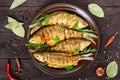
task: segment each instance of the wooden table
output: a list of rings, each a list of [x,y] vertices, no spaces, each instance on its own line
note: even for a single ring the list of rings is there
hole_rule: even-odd
[[[115,59],[119,66],[120,67],[120,0],[29,0],[24,4],[17,8],[13,10],[9,10],[9,8],[12,2],[12,0],[0,0],[0,80],[8,80],[5,70],[5,65],[8,59],[12,60],[11,61],[11,70],[13,75],[17,75],[16,74],[17,69],[16,68],[15,57],[18,57],[20,59],[22,68],[22,73],[20,77],[20,80],[106,80],[106,75],[105,75],[102,77],[97,77],[95,73],[95,71],[98,66],[102,66],[106,68],[106,65],[111,61]],[[25,39],[22,39],[16,36],[9,30],[4,27],[7,23],[7,16],[10,16],[20,21],[25,23],[24,26],[24,27],[26,30],[27,31],[29,23],[39,10],[48,5],[55,3],[59,3],[61,2],[66,3],[70,3],[78,6],[83,8],[84,9],[88,12],[89,12],[87,6],[90,3],[96,3],[100,5],[104,10],[105,14],[105,17],[103,18],[98,18],[94,16],[93,17],[97,23],[101,38],[100,42],[100,49],[98,54],[95,60],[90,66],[90,67],[80,74],[79,75],[63,78],[56,78],[52,76],[48,75],[37,69],[37,68],[32,62],[29,55],[28,54],[24,45]],[[116,32],[119,32],[119,33],[116,37],[115,41],[107,48],[106,49],[103,47],[105,43],[110,36]],[[114,78],[110,80],[120,80],[120,73],[119,74]],[[22,14],[22,10],[28,11]],[[120,72],[120,68],[119,70],[119,72]]]

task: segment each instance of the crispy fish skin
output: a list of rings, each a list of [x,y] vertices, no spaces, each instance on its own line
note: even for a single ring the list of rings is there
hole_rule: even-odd
[[[46,26],[46,21],[47,23],[47,25],[52,25],[61,24],[68,28],[72,28],[73,29],[76,24],[78,26],[77,29],[81,29],[87,27],[88,25],[88,23],[83,19],[75,14],[73,14],[63,11],[59,11],[57,12],[53,12],[53,16],[52,16],[48,18],[47,18],[39,23],[35,23],[29,26],[31,28],[33,28],[31,32],[31,34],[41,27],[42,26]]]
[[[89,40],[93,40],[92,37],[95,38],[97,38],[97,37],[95,34],[93,37],[93,33],[91,37],[91,34],[90,33],[88,34],[83,32],[79,32],[74,30],[65,28],[57,25],[53,25],[55,26],[50,26],[44,27],[36,32],[29,40],[29,43],[44,44],[49,44],[47,45],[52,46],[61,41],[66,39],[73,38],[84,38],[88,40],[91,39]],[[59,39],[59,41],[57,42],[54,40],[57,36]]]
[[[88,23],[83,19],[75,14],[67,13],[69,12],[65,12],[59,11],[61,12],[57,11],[59,12],[55,12],[52,14],[54,15],[49,18],[47,18],[48,24],[51,25],[58,24],[62,24],[67,27],[69,28],[73,28],[75,26],[73,25],[78,25],[78,29],[84,28],[88,26]],[[42,22],[42,26],[46,25],[45,24],[45,22],[47,20],[45,20],[43,21]]]
[[[49,51],[54,51],[61,52],[65,52],[70,54],[73,55],[79,54],[79,52],[76,52],[73,50],[78,49],[78,51],[82,51],[86,48],[91,44],[91,41],[83,39],[68,39],[66,40],[61,42],[50,48]]]
[[[81,60],[93,60],[93,57],[90,57],[86,56],[88,57],[77,55],[79,56],[71,56],[67,54],[56,52],[37,52],[32,55],[39,61],[47,63],[49,67],[58,68],[65,68],[67,66],[75,66],[79,64],[77,63]]]

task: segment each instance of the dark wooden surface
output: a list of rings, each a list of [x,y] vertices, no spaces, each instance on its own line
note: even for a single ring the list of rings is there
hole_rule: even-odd
[[[12,0],[0,0],[0,80],[8,80],[5,70],[5,65],[8,59],[10,59],[12,63],[11,66],[12,74],[16,75],[16,70],[15,57],[17,57],[20,59],[22,68],[22,73],[20,77],[21,80],[106,80],[106,75],[105,75],[102,77],[97,77],[95,73],[95,69],[99,66],[102,66],[106,68],[106,65],[111,61],[115,59],[119,66],[120,67],[120,0],[29,0],[24,4],[17,8],[13,10],[9,10],[9,8],[12,2]],[[80,74],[79,75],[63,78],[57,78],[46,74],[37,69],[35,65],[32,62],[29,55],[28,54],[25,47],[24,46],[25,39],[22,39],[16,36],[9,30],[3,27],[7,24],[7,16],[10,16],[20,21],[25,23],[24,26],[27,32],[28,27],[27,27],[32,19],[36,14],[39,10],[46,6],[50,4],[56,3],[60,3],[61,2],[66,3],[70,3],[78,6],[83,8],[84,9],[88,12],[89,12],[87,6],[90,3],[94,3],[92,2],[99,4],[103,8],[105,13],[105,17],[103,18],[98,18],[94,16],[93,17],[97,23],[101,38],[100,50],[99,51],[97,56],[95,60],[90,66],[90,67]],[[107,48],[106,49],[103,47],[106,41],[111,35],[115,33],[115,32],[119,32],[114,42]],[[115,78],[109,80],[120,80],[120,68],[118,74]],[[28,11],[24,14],[21,14],[21,10],[26,10]]]

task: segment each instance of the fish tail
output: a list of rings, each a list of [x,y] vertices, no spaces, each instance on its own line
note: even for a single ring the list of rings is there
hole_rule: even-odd
[[[83,60],[94,60],[94,58],[92,57],[83,57]]]
[[[89,57],[93,54],[91,53],[87,54],[81,56],[83,56],[82,60],[94,60],[94,58],[93,57]]]
[[[93,38],[98,38],[95,34],[89,33],[83,33],[83,38],[84,38],[91,41],[92,43],[96,44]]]

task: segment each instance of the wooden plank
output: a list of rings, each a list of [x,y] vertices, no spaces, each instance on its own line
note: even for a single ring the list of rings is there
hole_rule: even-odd
[[[11,11],[7,8],[9,7],[7,7],[0,9],[0,11],[3,13],[0,13],[0,32],[12,32],[4,27],[7,23],[7,16],[10,16],[16,19],[17,20],[25,23],[24,26],[25,29],[28,29],[28,25],[29,25],[32,19],[37,13],[41,8],[39,7],[32,7],[34,8],[30,7],[20,7],[14,10]],[[117,26],[120,26],[120,24],[115,24],[118,23],[119,23],[120,16],[119,11],[120,13],[120,8],[119,10],[120,7],[103,7],[105,13],[105,17],[103,18],[98,18],[94,16],[93,16],[95,20],[95,21],[97,24],[100,31],[101,32],[105,32],[100,34],[103,34],[114,33],[114,32],[119,31],[120,27]],[[28,11],[24,14],[21,14],[21,10],[26,10]],[[88,7],[81,7],[84,9],[89,13],[89,12],[87,8]],[[114,26],[115,28],[113,31]],[[108,34],[110,35],[112,34]]]
[[[17,37],[12,33],[13,34],[7,33],[8,34],[2,33],[0,33],[0,58],[12,58],[16,57],[25,58],[29,58],[29,56],[27,52],[25,45],[24,47],[25,41],[25,40],[21,38]]]
[[[112,0],[81,0],[83,1],[77,0],[72,1],[74,0],[33,0],[35,1],[31,0],[29,0],[24,4],[20,6],[43,6],[55,3],[68,3],[81,6],[86,6],[90,3],[96,3],[102,6],[120,6],[120,0],[114,0],[116,1]],[[6,1],[0,0],[0,5],[1,7],[6,6],[10,6],[12,2],[12,0],[4,0]]]
[[[80,74],[77,74],[79,75],[63,78],[58,78],[48,75],[37,69],[37,67],[32,63],[30,59],[26,59],[26,60],[24,59],[19,60],[21,61],[22,73],[20,77],[21,80],[29,80],[27,79],[34,80],[74,80],[72,79],[77,80],[81,80],[79,79],[83,80],[87,79],[88,80],[106,80],[105,77],[106,79],[106,75],[105,75],[102,77],[97,77],[95,71],[98,66],[103,66],[105,69],[106,67],[109,62],[98,61],[94,61],[94,63],[90,65],[90,67]],[[1,63],[0,68],[0,79],[8,77],[6,75],[5,69],[5,65],[7,61],[7,59],[0,59],[0,65]],[[11,59],[11,71],[14,76],[16,76],[16,70],[17,72],[16,65],[15,59]],[[120,74],[118,73],[118,75],[114,78],[111,80],[119,80],[119,78]],[[117,62],[120,68],[120,66],[120,61],[117,61]],[[120,72],[120,70],[119,68],[119,72]]]

